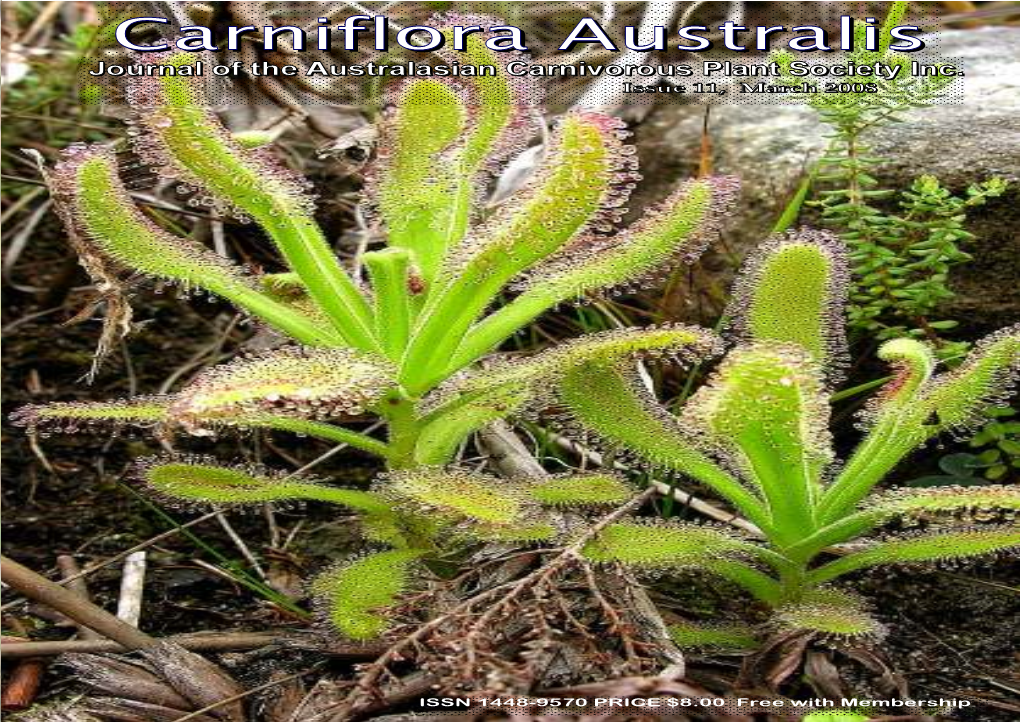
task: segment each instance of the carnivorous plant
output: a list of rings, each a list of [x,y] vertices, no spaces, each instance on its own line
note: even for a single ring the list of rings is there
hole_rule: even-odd
[[[261,275],[220,256],[198,241],[172,233],[154,222],[133,202],[118,172],[118,158],[108,146],[69,147],[47,175],[54,199],[78,253],[113,307],[122,308],[113,292],[126,276],[139,274],[219,297],[290,341],[281,348],[250,354],[203,371],[175,393],[98,403],[54,403],[23,408],[16,420],[42,432],[128,426],[209,435],[225,429],[272,429],[348,444],[383,459],[390,471],[372,490],[347,489],[258,467],[231,466],[206,457],[160,456],[138,461],[137,476],[161,495],[178,501],[237,504],[310,499],[338,504],[360,516],[368,539],[385,547],[324,574],[314,584],[339,629],[353,638],[371,637],[386,626],[378,611],[404,586],[409,566],[436,553],[442,539],[538,539],[556,534],[555,515],[538,513],[565,504],[607,503],[626,499],[627,485],[608,474],[502,481],[443,469],[476,429],[516,411],[584,360],[618,361],[649,354],[685,358],[703,353],[716,343],[710,333],[678,325],[612,331],[574,339],[527,358],[476,368],[474,364],[550,308],[585,296],[635,286],[705,248],[734,195],[732,178],[692,179],[627,230],[615,230],[638,176],[622,122],[593,112],[573,112],[561,119],[546,146],[542,162],[525,185],[495,210],[484,208],[484,189],[501,162],[525,146],[535,129],[537,91],[524,81],[502,73],[466,84],[418,78],[393,89],[366,190],[368,211],[384,237],[384,245],[359,255],[368,279],[362,280],[340,261],[318,222],[303,180],[285,168],[255,138],[230,135],[207,106],[202,86],[186,75],[132,77],[125,96],[135,112],[134,151],[146,165],[198,194],[197,203],[252,220],[272,242],[286,271]],[[482,35],[474,35],[468,51],[472,62],[504,67],[511,57],[487,50]],[[137,62],[183,67],[200,59],[197,53],[145,53]],[[384,439],[352,428],[367,415],[385,422]]]
[[[657,403],[634,370],[634,362],[585,361],[563,375],[558,394],[574,421],[612,447],[627,449],[653,467],[682,474],[711,489],[761,530],[761,539],[743,538],[720,527],[688,523],[625,521],[610,526],[584,550],[589,559],[660,570],[700,569],[730,580],[773,609],[776,623],[836,636],[873,635],[882,631],[859,597],[831,584],[846,574],[879,565],[930,562],[998,554],[1020,547],[1015,515],[1020,506],[1020,489],[1014,485],[874,490],[909,453],[937,435],[981,424],[984,411],[1006,401],[1020,365],[1020,326],[1011,326],[982,340],[958,369],[937,375],[933,348],[910,337],[885,341],[877,355],[893,367],[892,379],[880,389],[861,416],[863,438],[844,463],[837,462],[829,429],[830,399],[843,367],[844,300],[848,281],[846,250],[841,241],[826,233],[802,231],[774,238],[757,250],[740,277],[729,314],[735,342],[709,380],[675,415]],[[679,643],[747,643],[748,631],[683,625],[675,629]],[[867,536],[893,520],[906,520],[922,529]]]

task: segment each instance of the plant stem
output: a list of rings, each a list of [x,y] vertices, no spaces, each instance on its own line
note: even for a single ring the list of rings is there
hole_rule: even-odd
[[[411,257],[407,250],[399,248],[390,248],[385,250],[366,253],[362,255],[362,260],[371,275],[374,299],[375,335],[381,340],[389,357],[398,362],[406,347],[409,331],[411,313],[408,283],[408,274]]]
[[[284,207],[274,215],[260,214],[256,217],[276,243],[291,269],[300,277],[312,298],[332,320],[337,331],[354,346],[364,350],[382,350],[372,331],[369,306],[361,293],[341,266],[311,217],[302,217],[296,209]]]
[[[387,458],[389,467],[393,469],[409,468],[416,465],[415,450],[422,427],[418,419],[414,404],[411,400],[405,397],[391,396],[383,401],[380,407],[380,413],[387,419],[389,435],[389,442]]]
[[[250,425],[266,428],[311,436],[352,446],[380,457],[387,458],[390,452],[386,444],[361,433],[326,423],[279,416],[262,419],[257,419]]]

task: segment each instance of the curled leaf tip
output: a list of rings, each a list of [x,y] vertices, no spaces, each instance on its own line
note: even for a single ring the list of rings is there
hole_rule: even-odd
[[[914,339],[901,338],[889,340],[881,345],[877,353],[879,358],[890,365],[893,377],[882,386],[861,411],[860,418],[862,425],[866,428],[871,426],[884,414],[909,409],[910,405],[916,400],[919,393],[928,383],[936,366],[936,358],[933,348],[928,344]]]

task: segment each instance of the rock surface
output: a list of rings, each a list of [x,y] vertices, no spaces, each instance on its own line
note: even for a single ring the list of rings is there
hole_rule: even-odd
[[[877,174],[882,187],[903,188],[921,174],[935,174],[951,189],[961,191],[967,184],[998,175],[1014,182],[1007,194],[972,212],[968,228],[978,236],[967,249],[975,260],[955,269],[950,281],[958,297],[946,305],[944,316],[961,319],[969,333],[980,333],[1020,319],[1020,153],[1020,27],[942,32],[938,38],[940,55],[961,60],[966,73],[963,102],[952,105],[938,105],[907,113],[905,122],[880,129],[869,139],[876,154],[890,158]],[[806,106],[728,106],[713,107],[710,122],[715,171],[741,176],[743,183],[743,200],[725,239],[739,256],[765,236],[798,184],[803,169],[825,146],[825,128]],[[636,130],[646,182],[632,205],[638,208],[661,197],[696,170],[704,112],[702,107],[665,105],[656,108]],[[810,212],[801,219],[811,222]]]

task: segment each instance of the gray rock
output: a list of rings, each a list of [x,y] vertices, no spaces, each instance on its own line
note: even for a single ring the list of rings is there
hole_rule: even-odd
[[[940,55],[961,59],[966,73],[963,103],[931,106],[908,113],[905,122],[883,128],[869,139],[876,154],[891,160],[876,173],[883,187],[904,188],[917,176],[932,173],[957,192],[970,183],[997,176],[1015,181],[1007,195],[973,211],[968,228],[978,235],[967,250],[975,256],[974,262],[956,268],[950,280],[958,296],[946,306],[944,316],[957,318],[976,334],[1020,319],[1020,151],[1020,28],[995,28],[941,32],[938,39]],[[714,107],[710,113],[715,172],[736,174],[743,180],[743,200],[725,238],[730,248],[740,256],[765,236],[796,188],[803,168],[826,146],[825,131],[813,111],[803,106],[754,106],[733,105]],[[700,107],[664,105],[656,108],[636,130],[646,180],[632,207],[641,207],[661,197],[697,168],[704,109]],[[709,257],[708,268],[726,266]],[[801,218],[811,221],[810,212]]]

